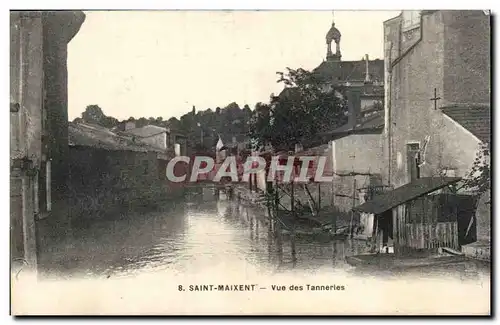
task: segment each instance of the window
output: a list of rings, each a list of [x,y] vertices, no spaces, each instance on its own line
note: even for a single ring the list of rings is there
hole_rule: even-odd
[[[420,144],[418,143],[410,143],[408,144],[407,145],[407,171],[409,178],[410,182],[420,177],[420,169],[419,165],[420,161]]]
[[[141,160],[141,164],[143,168],[143,170],[145,175],[149,174],[149,161],[147,160],[143,160],[142,162]]]

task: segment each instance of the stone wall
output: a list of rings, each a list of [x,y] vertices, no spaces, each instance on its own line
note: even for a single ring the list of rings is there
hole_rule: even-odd
[[[445,116],[439,109],[434,109],[434,103],[429,99],[433,97],[434,87],[438,91],[437,95],[442,96],[443,89],[449,89],[448,83],[461,77],[458,70],[452,71],[444,64],[445,60],[451,60],[448,55],[451,49],[446,50],[448,45],[445,30],[445,23],[451,19],[448,12],[437,11],[430,14],[424,14],[422,22],[422,38],[405,56],[401,57],[399,62],[392,71],[392,86],[390,90],[390,112],[391,136],[388,145],[392,147],[391,162],[391,182],[396,188],[408,182],[406,147],[408,143],[420,143],[421,147],[426,136],[430,136],[430,141],[427,148],[425,162],[421,169],[421,177],[438,176],[442,169],[456,169],[456,176],[464,176],[472,165],[479,141],[467,132],[459,125]],[[394,41],[395,34],[386,32],[386,42]],[[453,39],[453,47],[460,46]],[[469,86],[464,92],[472,91]],[[480,83],[474,87],[482,87]]]
[[[461,103],[489,103],[490,99],[491,41],[491,33],[490,16],[486,16],[482,10],[462,10],[458,11],[442,11],[444,30],[444,55],[443,59],[444,69],[443,98],[446,102]]]
[[[381,134],[359,134],[357,135],[350,135],[333,141],[333,148],[335,149],[334,162],[335,170],[337,175],[335,175],[332,190],[335,194],[335,206],[342,211],[349,211],[353,205],[352,199],[354,186],[354,177],[356,180],[356,194],[355,205],[360,204],[359,195],[359,189],[375,185],[378,186],[382,185],[381,176],[384,170],[386,162],[383,155],[383,139]],[[352,173],[363,175],[348,176]]]
[[[173,186],[162,177],[164,163],[157,159],[157,154],[153,152],[111,151],[86,147],[71,147],[69,156],[70,176],[70,195],[68,202],[71,216],[111,213],[115,211],[127,210],[142,206],[155,207],[182,194],[182,188]]]
[[[68,171],[67,159],[68,155],[68,100],[67,85],[68,81],[67,58],[67,45],[79,30],[85,19],[83,12],[77,11],[44,11],[42,15],[43,29],[43,49],[44,91],[45,95],[43,104],[46,117],[44,129],[44,143],[47,147],[52,166],[52,192],[54,200],[62,199],[66,190],[66,186]]]

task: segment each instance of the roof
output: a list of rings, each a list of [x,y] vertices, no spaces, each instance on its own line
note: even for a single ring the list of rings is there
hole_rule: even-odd
[[[143,138],[150,137],[167,132],[169,131],[165,128],[153,125],[146,125],[146,126],[138,128],[129,129],[124,131],[124,133],[132,134],[136,136],[143,137]]]
[[[321,135],[332,136],[335,138],[338,138],[352,134],[380,133],[383,129],[384,125],[384,113],[383,109],[378,111],[372,111],[368,114],[361,116],[358,123],[353,127],[349,124],[345,124],[338,128],[331,131],[321,133]]]
[[[448,116],[468,130],[480,140],[484,142],[489,142],[491,137],[491,117],[489,105],[455,105],[443,107],[440,109]]]
[[[384,212],[404,203],[415,199],[459,181],[462,178],[452,177],[426,177],[417,179],[410,183],[404,185],[389,192],[377,196],[372,200],[366,202],[354,208],[355,211],[375,214],[379,214]]]
[[[330,81],[333,79],[338,80],[343,82],[348,81],[365,81],[366,62],[365,60],[353,61],[327,61],[322,62],[318,67],[313,70],[313,72],[321,81]],[[384,61],[380,59],[369,60],[369,72],[371,80],[383,82],[384,80]]]
[[[325,155],[326,152],[329,148],[329,144],[327,143],[328,144],[324,144],[317,146],[295,153],[295,156],[320,156]]]
[[[83,146],[109,150],[122,150],[144,152],[162,152],[161,150],[145,144],[134,142],[131,137],[116,134],[104,127],[97,125],[82,123],[77,123],[69,122],[68,126],[69,146]]]

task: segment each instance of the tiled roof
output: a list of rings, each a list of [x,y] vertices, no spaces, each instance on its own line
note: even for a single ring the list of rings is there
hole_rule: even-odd
[[[128,137],[114,133],[108,129],[101,126],[90,124],[70,122],[68,126],[69,146],[83,146],[109,150],[123,150],[145,152],[151,151],[156,152],[162,152],[162,151],[148,145],[134,142],[131,137]]]
[[[361,81],[365,80],[365,74],[366,64],[364,60],[358,61],[325,61],[312,71],[320,80],[325,81],[337,80],[342,82],[349,81]],[[383,82],[384,80],[384,61],[379,59],[369,61],[369,72],[371,80]]]
[[[427,177],[417,179],[410,183],[404,185],[389,192],[377,196],[372,200],[366,202],[354,208],[353,210],[366,213],[379,214],[384,212],[404,203],[433,192],[458,181],[462,178],[450,177]]]
[[[473,105],[455,105],[451,106],[443,107],[441,109],[444,113],[473,134],[480,140],[484,142],[490,142],[491,133],[490,135],[491,128],[491,124],[490,109],[489,105],[485,106]]]

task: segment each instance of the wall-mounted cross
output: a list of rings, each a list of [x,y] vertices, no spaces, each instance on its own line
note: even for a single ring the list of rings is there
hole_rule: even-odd
[[[437,101],[441,99],[441,97],[437,97],[437,90],[438,89],[434,88],[434,97],[429,100],[434,101],[434,107],[436,111],[437,109]]]

